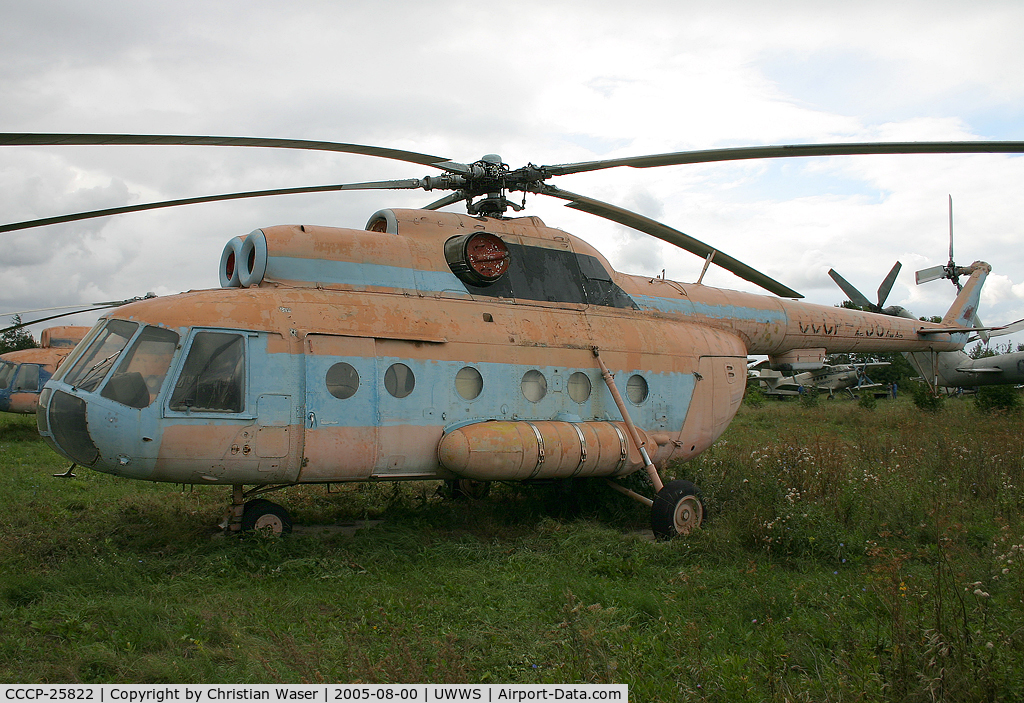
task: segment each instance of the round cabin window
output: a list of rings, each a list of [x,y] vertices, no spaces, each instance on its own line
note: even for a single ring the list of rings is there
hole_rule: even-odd
[[[388,368],[385,374],[384,381],[385,387],[389,394],[396,398],[403,398],[408,396],[413,390],[415,386],[415,379],[412,370],[404,364],[400,363],[395,363]]]
[[[478,370],[472,367],[463,367],[456,375],[455,382],[455,386],[458,393],[462,398],[469,400],[477,398],[482,391],[483,385],[483,380],[481,375]]]
[[[626,395],[631,402],[638,405],[642,403],[647,399],[649,391],[648,385],[645,379],[639,375],[633,375],[628,380],[626,386]]]
[[[544,376],[539,370],[531,370],[525,373],[521,383],[521,387],[524,397],[531,402],[538,402],[545,397],[547,389],[547,384]]]
[[[592,389],[592,385],[588,376],[582,372],[575,372],[569,378],[567,382],[567,388],[570,398],[577,403],[584,403],[589,399]]]
[[[344,362],[340,362],[331,366],[328,371],[326,377],[326,383],[328,390],[332,396],[341,399],[346,399],[352,397],[357,391],[359,384],[359,378],[358,373],[352,365]]]

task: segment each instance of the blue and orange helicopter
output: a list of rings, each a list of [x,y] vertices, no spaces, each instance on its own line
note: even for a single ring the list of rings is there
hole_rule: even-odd
[[[653,532],[666,539],[698,528],[705,513],[699,490],[690,481],[661,479],[668,462],[690,459],[710,447],[731,422],[744,395],[748,354],[768,355],[774,367],[790,372],[820,367],[828,352],[955,351],[965,344],[989,265],[979,261],[960,270],[968,278],[941,324],[801,302],[799,293],[702,242],[640,214],[549,185],[553,177],[617,167],[642,168],[713,161],[853,154],[1022,152],[1024,142],[934,142],[829,144],[716,149],[513,169],[492,154],[469,165],[430,155],[355,144],[257,138],[0,133],[0,146],[123,145],[175,144],[322,150],[385,157],[440,170],[425,178],[232,193],[108,209],[0,226],[0,232],[167,206],[291,193],[378,189],[451,191],[420,210],[381,209],[361,229],[298,225],[264,227],[227,241],[219,265],[221,287],[134,302],[106,313],[44,387],[37,412],[38,430],[52,448],[78,465],[131,479],[232,487],[226,530],[291,530],[287,509],[259,496],[295,484],[442,479],[472,491],[493,482],[597,478],[650,507]],[[774,294],[763,295],[716,288],[690,283],[620,273],[587,242],[530,216],[506,216],[523,208],[508,198],[511,192],[543,194],[684,248]],[[654,497],[640,495],[615,480],[644,470],[654,488]],[[466,214],[439,210],[464,200]]]
[[[90,327],[74,326],[58,326],[44,329],[41,334],[39,346],[0,354],[0,412],[31,414],[36,412],[38,397],[45,384],[64,360],[89,331]]]

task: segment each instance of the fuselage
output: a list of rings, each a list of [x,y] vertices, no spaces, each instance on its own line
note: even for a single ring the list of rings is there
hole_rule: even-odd
[[[918,334],[928,323],[615,272],[598,252],[583,241],[533,218],[491,219],[442,212],[383,210],[363,230],[294,226],[269,227],[229,242],[221,262],[222,289],[197,291],[130,304],[108,313],[47,385],[37,416],[40,432],[55,449],[80,465],[132,478],[188,483],[260,484],[461,477],[505,479],[624,475],[642,466],[639,454],[623,438],[621,414],[602,378],[594,350],[614,373],[616,385],[657,466],[696,455],[712,444],[733,418],[745,391],[747,355],[822,349],[832,352],[949,350],[961,348],[963,335]],[[454,245],[483,232],[507,249],[507,270],[493,277],[488,259],[455,262]],[[457,432],[481,461],[461,465],[438,447]]]

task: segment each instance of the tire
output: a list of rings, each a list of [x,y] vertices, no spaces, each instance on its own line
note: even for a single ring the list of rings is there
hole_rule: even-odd
[[[481,500],[487,496],[491,487],[491,482],[468,479],[455,479],[447,482],[452,497],[457,499],[462,498],[467,498],[471,500]]]
[[[675,480],[665,485],[655,498],[651,511],[651,523],[653,532],[657,538],[666,540],[681,535],[688,535],[702,524],[704,516],[704,506],[700,491],[693,483],[683,480]]]
[[[265,530],[274,535],[285,535],[292,532],[292,522],[288,511],[280,505],[264,499],[254,499],[244,504],[241,526],[241,532],[261,531]]]

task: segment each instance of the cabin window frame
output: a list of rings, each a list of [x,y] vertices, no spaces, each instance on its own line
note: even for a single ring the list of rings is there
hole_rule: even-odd
[[[160,395],[170,373],[175,354],[181,345],[181,335],[175,330],[157,325],[143,324],[126,346],[118,355],[115,368],[99,389],[100,396],[139,410],[149,407]],[[145,375],[142,371],[152,371],[157,368],[146,363],[153,358],[159,344],[166,345],[170,343],[170,339],[160,340],[160,335],[174,335],[174,341],[169,354],[158,373]],[[116,378],[136,376],[143,385],[133,390],[145,391],[146,402],[141,405],[141,397],[121,396],[128,389],[122,384],[114,385]]]
[[[17,371],[17,365],[6,360],[0,359],[0,387],[0,391],[5,390],[11,387],[13,381]]]
[[[399,400],[407,398],[415,391],[417,383],[415,372],[409,365],[401,361],[395,361],[388,365],[384,372],[382,379],[382,385],[390,397]],[[397,367],[402,367],[403,371]]]
[[[40,382],[42,374],[42,366],[37,363],[26,362],[21,364],[14,375],[10,387],[12,393],[37,393],[41,390],[40,386]],[[29,386],[25,385],[26,381],[25,379],[32,375],[34,369],[34,382]]]
[[[355,396],[359,391],[361,385],[362,379],[357,368],[352,364],[346,361],[338,361],[330,365],[324,374],[324,384],[330,396],[338,400],[348,400]],[[336,369],[345,374],[349,373],[354,374],[354,386],[351,386],[351,392],[346,395],[340,395],[335,392],[335,388],[340,389],[348,390],[350,386],[339,383],[336,377],[332,383],[332,374]]]
[[[168,389],[161,404],[164,417],[187,418],[217,418],[227,420],[251,420],[256,418],[255,402],[250,402],[249,395],[252,388],[251,376],[252,368],[251,338],[259,336],[257,332],[228,328],[202,327],[191,329],[184,335],[185,341],[181,343],[168,373],[171,379],[168,383]],[[237,336],[242,338],[242,388],[240,392],[242,407],[238,412],[227,410],[195,410],[190,408],[182,410],[172,408],[171,404],[180,379],[198,336],[204,333],[211,333]]]
[[[651,396],[651,389],[650,384],[642,374],[638,373],[632,373],[626,381],[625,388],[627,400],[634,405],[639,406],[643,405]],[[643,393],[643,397],[638,400],[635,397],[637,388],[642,388]]]
[[[588,374],[582,371],[574,371],[566,380],[566,391],[571,401],[579,405],[587,403],[592,398],[594,385],[593,381]],[[585,396],[581,399],[576,398],[577,393],[573,390],[583,386],[582,380],[586,381],[586,391]]]
[[[72,365],[62,364],[62,367],[69,369],[60,377],[63,382],[82,392],[97,393],[120,360],[121,355],[132,343],[144,325],[138,322],[116,318],[108,318],[96,334],[91,336],[88,345],[75,359]],[[115,335],[125,339],[124,343],[115,351],[111,353],[105,347],[110,338]],[[132,332],[126,337],[114,330],[114,326],[133,326]],[[101,334],[110,333],[101,339]],[[102,354],[107,355],[95,361]]]
[[[454,379],[454,385],[456,392],[460,399],[469,402],[476,401],[481,397],[485,384],[483,376],[479,369],[472,365],[467,365],[460,368],[456,373]],[[464,393],[475,391],[474,395],[467,395]]]
[[[522,395],[528,402],[535,403],[539,403],[546,398],[550,389],[546,375],[540,370],[536,368],[532,368],[525,372],[520,381],[520,388]]]

